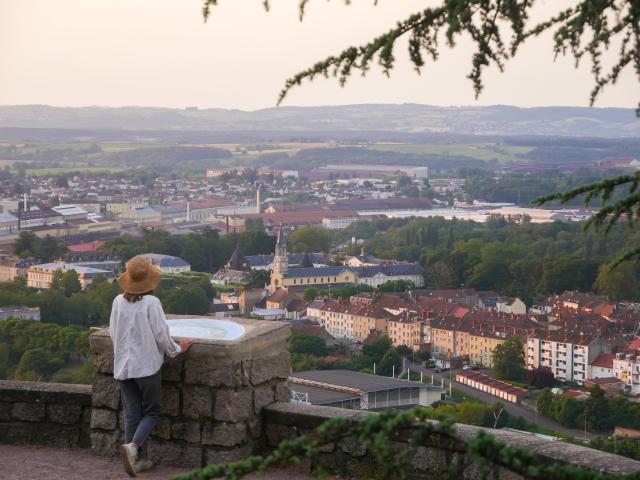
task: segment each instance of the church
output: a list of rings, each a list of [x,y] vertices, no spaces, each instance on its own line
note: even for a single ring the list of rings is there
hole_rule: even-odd
[[[380,261],[376,264],[367,263],[361,266],[313,266],[310,260],[303,262],[303,266],[295,268],[290,268],[285,238],[281,227],[278,232],[273,260],[270,287],[272,293],[281,288],[292,289],[303,289],[309,287],[339,287],[349,284],[364,284],[375,288],[389,281],[396,280],[412,281],[417,288],[424,286],[423,268],[418,264],[384,261]]]

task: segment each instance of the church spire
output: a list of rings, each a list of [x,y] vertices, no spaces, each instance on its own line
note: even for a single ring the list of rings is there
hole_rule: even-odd
[[[286,246],[286,242],[284,236],[282,225],[280,225],[277,238],[275,249],[273,264],[273,272],[279,274],[285,274],[288,270],[288,254]]]

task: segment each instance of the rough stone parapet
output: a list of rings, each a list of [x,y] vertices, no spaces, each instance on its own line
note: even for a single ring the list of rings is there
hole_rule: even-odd
[[[570,464],[574,466],[604,473],[623,475],[640,472],[640,462],[632,459],[559,441],[554,441],[528,434],[501,430],[490,430],[491,434],[509,446],[523,449],[538,454],[543,462]],[[375,413],[336,408],[279,402],[272,404],[263,410],[265,436],[270,447],[275,447],[284,439],[290,440],[302,435],[313,436],[315,429],[324,422],[337,416],[343,417],[352,422],[357,422]],[[365,447],[351,438],[337,444],[329,444],[321,446],[318,462],[332,471],[350,478],[365,476],[371,464],[371,454]],[[429,447],[419,447],[413,457],[411,463],[413,478],[426,478],[426,474],[446,470],[458,461],[460,454]],[[463,446],[483,428],[461,424],[455,426],[456,435]],[[461,478],[472,479],[483,478],[481,469],[469,458],[465,457],[464,473]],[[501,479],[517,479],[521,477],[512,472],[493,466],[490,473],[486,478]],[[406,438],[402,437],[393,439],[401,449],[408,441],[410,432],[406,432]]]
[[[88,385],[81,385],[35,382],[12,381],[0,380],[0,443],[37,445],[72,448],[71,447],[89,447],[89,418],[91,414],[91,405],[92,387]]]
[[[240,460],[260,448],[263,442],[262,409],[279,399],[287,400],[286,380],[290,373],[288,346],[290,326],[284,322],[246,321],[248,333],[237,342],[197,341],[187,353],[166,361],[162,369],[162,398],[163,416],[160,424],[153,433],[146,446],[146,455],[155,462],[188,468],[197,467],[212,463]],[[91,417],[91,445],[98,452],[105,455],[115,455],[124,435],[122,422],[117,419],[123,415],[118,383],[113,377],[112,343],[107,331],[102,331],[91,335],[90,342],[95,361],[93,411]]]

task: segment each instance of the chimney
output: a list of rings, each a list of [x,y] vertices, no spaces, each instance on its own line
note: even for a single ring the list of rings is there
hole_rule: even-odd
[[[258,183],[257,187],[256,196],[256,213],[259,214],[261,213],[261,205],[260,190],[260,186]]]
[[[27,194],[28,193],[24,192],[23,197],[23,207],[24,211],[28,211],[28,205]]]
[[[191,219],[190,201],[188,199],[187,204],[187,208],[186,219],[188,223]]]

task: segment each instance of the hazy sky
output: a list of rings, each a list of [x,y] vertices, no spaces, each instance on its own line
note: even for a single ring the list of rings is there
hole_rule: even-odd
[[[422,0],[381,0],[376,8],[371,0],[354,0],[349,8],[340,0],[311,0],[304,22],[297,21],[297,0],[272,0],[272,10],[266,14],[259,0],[221,0],[208,23],[202,22],[200,0],[0,0],[0,104],[49,104],[61,106],[103,105],[108,106],[137,105],[182,107],[189,106],[255,109],[273,106],[286,77],[347,46],[362,43],[383,32],[400,19],[436,1]],[[438,63],[429,63],[420,77],[412,69],[402,42],[396,50],[397,66],[388,80],[375,67],[366,79],[354,78],[342,89],[334,79],[319,79],[294,90],[284,103],[290,105],[415,102],[437,105],[476,105],[507,104],[525,106],[556,105],[587,105],[592,82],[588,62],[576,70],[570,58],[553,59],[550,36],[531,41],[507,67],[505,74],[487,71],[485,91],[476,103],[467,74],[470,68],[471,46],[463,41],[454,49],[443,48]],[[597,106],[635,107],[640,87],[630,68],[614,87],[607,87]],[[565,0],[542,0],[538,12],[543,15],[571,2]]]

